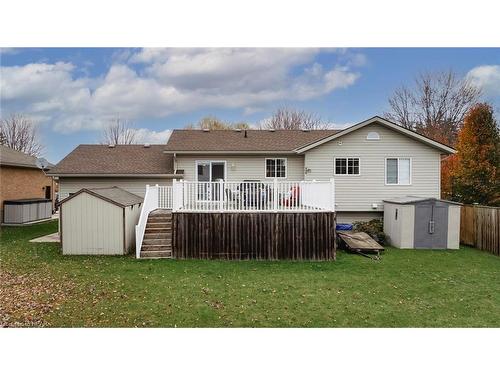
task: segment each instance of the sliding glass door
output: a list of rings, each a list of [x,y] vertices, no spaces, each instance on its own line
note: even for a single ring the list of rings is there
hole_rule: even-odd
[[[219,200],[219,196],[220,194],[218,189],[214,188],[215,187],[213,183],[218,181],[225,180],[226,165],[226,161],[217,161],[205,160],[203,161],[196,161],[197,176],[198,186],[198,200]]]

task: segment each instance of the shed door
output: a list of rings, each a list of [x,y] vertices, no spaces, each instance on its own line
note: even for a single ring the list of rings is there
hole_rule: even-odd
[[[419,204],[415,206],[414,247],[418,249],[443,249],[447,248],[448,213],[448,207],[444,204],[440,202],[432,203]]]

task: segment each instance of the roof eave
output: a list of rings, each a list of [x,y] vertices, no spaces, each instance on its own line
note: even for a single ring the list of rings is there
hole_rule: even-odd
[[[296,152],[293,150],[268,150],[248,151],[240,150],[226,151],[206,150],[202,151],[196,150],[197,151],[189,150],[165,150],[162,152],[169,154],[198,154],[196,155],[203,154],[293,154]]]
[[[392,129],[408,136],[437,149],[447,154],[454,154],[458,151],[450,147],[408,129],[402,127],[379,116],[376,116],[369,119],[342,130],[339,132],[330,136],[325,137],[321,139],[304,146],[299,147],[294,150],[296,153],[300,154],[325,143],[355,131],[373,123],[377,122]]]
[[[23,168],[36,169],[41,169],[36,166],[37,165],[32,165],[17,163],[5,162],[1,162],[0,165],[2,166],[6,166]]]
[[[164,177],[168,178],[181,177],[184,175],[180,174],[125,174],[99,173],[60,173],[54,172],[56,173],[47,173],[48,176],[59,177],[124,177],[147,178],[151,178]]]

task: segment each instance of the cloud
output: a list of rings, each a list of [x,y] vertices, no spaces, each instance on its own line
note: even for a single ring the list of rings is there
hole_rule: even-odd
[[[36,63],[19,66],[2,67],[0,78],[2,106],[7,110],[21,111],[47,120],[56,131],[71,132],[86,129],[100,129],[111,118],[118,116],[130,120],[165,117],[172,114],[205,109],[240,109],[247,114],[260,110],[273,103],[289,100],[305,101],[353,85],[361,74],[355,70],[363,58],[342,51],[329,51],[332,55],[332,64],[328,66],[315,62],[319,49],[276,48],[154,49],[127,50],[114,59],[110,68],[100,77],[80,77],[76,74],[77,68],[71,62]]]
[[[18,48],[9,48],[1,47],[0,50],[0,57],[3,53],[3,55],[14,55],[19,53],[22,51]]]
[[[500,65],[482,65],[474,68],[468,72],[467,77],[473,83],[479,87],[482,88],[486,95],[491,96],[495,96],[500,95]]]
[[[142,129],[137,129],[135,134],[136,136],[136,142],[142,144],[142,143],[159,144],[165,144],[168,140],[172,132],[171,130],[166,130],[157,132],[157,131],[152,130],[144,128],[140,128]]]

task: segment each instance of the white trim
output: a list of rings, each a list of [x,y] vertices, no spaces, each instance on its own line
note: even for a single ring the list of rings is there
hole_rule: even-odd
[[[275,178],[279,180],[287,179],[288,177],[288,162],[287,158],[281,157],[266,157],[264,160],[264,178],[267,179],[275,179]],[[285,177],[267,177],[267,160],[276,160],[279,159],[285,160]],[[276,168],[275,171],[276,173]]]
[[[377,123],[415,139],[430,146],[449,154],[454,154],[457,150],[433,140],[389,121],[378,116],[369,119],[345,129],[342,130],[337,133],[314,142],[308,145],[297,148],[294,151],[299,154],[309,150],[332,140],[357,130],[371,124]]]
[[[224,163],[224,179],[222,180],[226,181],[227,179],[227,161],[225,160],[221,160],[201,159],[199,160],[195,160],[195,172],[196,182],[201,182],[199,181],[198,180],[198,163],[201,162],[210,163],[210,167],[209,172],[210,172],[209,181],[200,181],[203,182],[213,182],[212,179],[212,171],[211,164],[214,163]]]
[[[333,162],[333,168],[334,176],[345,177],[356,177],[361,176],[361,158],[358,156],[335,156]],[[350,173],[342,174],[337,174],[336,171],[336,161],[337,159],[358,159],[358,174],[348,174]],[[348,164],[347,160],[346,161],[346,173],[348,169]]]
[[[246,151],[242,150],[238,151],[222,151],[212,150],[200,151],[178,150],[166,150],[162,153],[170,154],[177,153],[177,154],[188,155],[192,154],[197,155],[212,155],[210,154],[217,155],[235,155],[258,154],[265,154],[294,155],[295,153],[293,150],[287,151],[268,150],[264,151]]]
[[[412,184],[412,179],[413,171],[412,173],[413,166],[412,157],[404,156],[389,156],[384,158],[384,171],[385,169],[384,178],[384,184],[387,186],[411,186]],[[397,159],[398,161],[397,165],[398,169],[398,182],[396,183],[387,183],[387,160],[390,159]],[[400,164],[399,166],[400,159],[409,159],[410,164],[409,169],[409,183],[407,184],[403,184],[399,183],[399,176]]]
[[[119,178],[123,177],[140,178],[178,178],[183,176],[183,174],[100,174],[82,173],[70,174],[66,173],[60,174],[62,173],[57,173],[53,174],[47,173],[47,176],[67,178],[72,177],[111,177],[109,178],[115,177]]]

